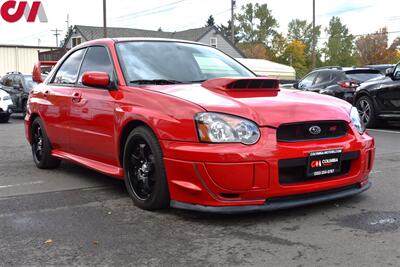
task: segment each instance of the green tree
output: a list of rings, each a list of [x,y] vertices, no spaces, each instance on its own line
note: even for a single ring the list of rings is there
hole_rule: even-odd
[[[224,24],[219,24],[221,25],[217,26],[218,30],[227,38],[230,40],[231,40],[231,20],[228,20],[227,25],[226,27]],[[239,35],[239,31],[235,24],[234,30],[235,34],[234,35],[234,42],[235,44],[239,42],[241,39]]]
[[[282,34],[278,33],[277,32],[273,38],[270,46],[267,53],[267,59],[271,60],[272,61],[284,64],[289,64],[288,60],[284,57],[284,54],[286,50],[288,45],[288,41]]]
[[[276,28],[279,26],[276,20],[273,16],[271,11],[265,3],[261,5],[249,3],[241,8],[241,13],[237,14],[236,16],[238,23],[239,33],[244,42],[251,43],[263,43],[267,45],[276,33]]]
[[[213,15],[210,15],[206,22],[205,28],[206,27],[214,26],[215,25],[215,21]]]
[[[325,64],[328,65],[351,66],[356,64],[356,61],[354,45],[354,36],[349,33],[347,26],[342,23],[339,17],[332,17],[329,23],[329,27],[324,30],[329,35],[328,40],[325,44],[324,52],[326,57]]]
[[[308,23],[306,20],[294,19],[288,23],[288,29],[288,37],[287,35],[289,41],[298,40],[302,42],[305,46],[306,65],[310,71],[312,64],[312,56],[313,34],[313,28],[312,23]],[[317,41],[321,34],[321,26],[315,26],[315,37]],[[316,49],[317,57],[317,61],[320,61],[320,54],[317,48]]]

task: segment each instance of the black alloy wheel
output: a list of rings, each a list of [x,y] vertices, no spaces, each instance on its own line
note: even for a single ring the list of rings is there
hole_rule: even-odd
[[[169,194],[163,162],[162,152],[158,142],[153,132],[146,127],[139,127],[134,129],[127,139],[124,152],[124,163],[125,183],[128,191],[134,203],[142,209],[151,210],[159,209],[168,207],[169,203]]]
[[[51,145],[46,133],[44,126],[40,118],[36,118],[31,125],[31,146],[33,158],[35,163],[38,168],[43,169],[50,169],[57,168],[62,161],[58,159],[51,156]]]

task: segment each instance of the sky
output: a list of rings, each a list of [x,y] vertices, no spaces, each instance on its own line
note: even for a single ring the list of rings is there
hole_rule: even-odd
[[[209,15],[213,15],[217,24],[225,24],[230,17],[230,0],[108,0],[107,7],[107,21],[109,27],[123,27],[156,30],[160,27],[165,31],[177,31],[204,26]],[[69,15],[69,25],[79,25],[102,26],[103,19],[102,14],[103,0],[41,0],[48,18],[48,23],[42,23],[38,20],[34,23],[27,23],[24,18],[15,23],[9,23],[0,17],[0,44],[38,45],[45,46],[55,46],[56,39],[51,30],[61,29],[60,41],[64,38],[67,31],[67,15]],[[316,24],[326,28],[332,16],[339,16],[344,23],[349,27],[351,33],[357,35],[375,32],[380,28],[387,26],[389,32],[395,32],[389,35],[391,40],[400,35],[400,0],[316,0]],[[247,3],[266,3],[279,23],[279,31],[286,34],[289,21],[296,18],[312,21],[312,0],[236,0],[236,10]],[[322,31],[320,44],[326,41],[327,34]],[[1,5],[7,0],[0,0]],[[27,0],[31,4],[33,0]]]

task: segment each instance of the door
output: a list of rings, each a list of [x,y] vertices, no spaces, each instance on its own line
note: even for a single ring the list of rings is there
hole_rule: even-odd
[[[303,90],[308,90],[313,86],[316,76],[317,78],[318,73],[316,72],[312,73],[311,73],[301,80],[298,85],[298,89]]]
[[[376,99],[380,109],[381,113],[388,113],[393,114],[400,115],[400,63],[395,68],[392,77],[386,77],[385,81],[383,82],[381,86],[376,92]]]
[[[86,50],[85,48],[74,52],[65,60],[59,68],[50,82],[41,93],[44,101],[40,104],[40,113],[44,120],[47,133],[54,149],[59,149],[65,152],[70,152],[69,142],[70,136],[70,111],[73,94],[78,76],[79,72],[79,68]]]
[[[95,88],[82,85],[82,75],[88,71],[107,72],[110,78],[111,84],[116,84],[113,64],[106,47],[100,46],[89,47],[84,58],[79,75],[77,86],[74,90],[75,99],[71,102],[70,127],[71,132],[70,139],[70,144],[72,153],[83,157],[113,165],[118,165],[117,151],[115,151],[114,127],[115,123],[115,115],[114,111],[116,90],[109,90],[106,88]]]
[[[308,88],[308,91],[319,92],[324,89],[325,89],[332,84],[332,72],[328,71],[320,71],[315,79],[313,84]]]

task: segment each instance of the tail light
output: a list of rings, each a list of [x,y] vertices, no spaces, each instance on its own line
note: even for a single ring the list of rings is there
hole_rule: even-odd
[[[360,87],[360,83],[356,81],[340,81],[342,82],[338,82],[338,85],[344,88],[349,89],[354,89],[358,87],[359,85]]]

